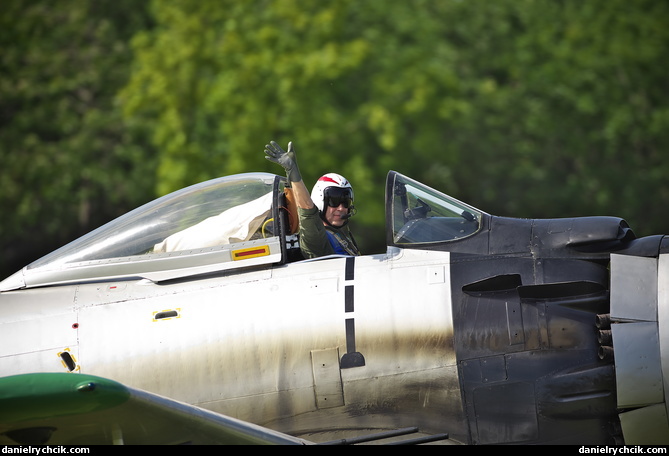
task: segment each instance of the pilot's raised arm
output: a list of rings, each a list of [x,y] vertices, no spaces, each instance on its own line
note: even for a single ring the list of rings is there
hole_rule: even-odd
[[[348,226],[349,218],[356,213],[353,204],[353,190],[350,184],[344,177],[334,173],[326,174],[319,178],[310,194],[304,183],[298,167],[295,149],[291,141],[288,145],[288,152],[284,151],[276,142],[272,141],[265,146],[266,158],[271,161],[277,163],[283,167],[290,183],[297,205],[300,224],[299,235],[301,252],[307,259],[332,254],[359,255],[359,250]]]

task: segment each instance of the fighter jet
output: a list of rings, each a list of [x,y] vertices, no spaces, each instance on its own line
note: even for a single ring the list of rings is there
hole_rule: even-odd
[[[0,283],[0,444],[208,443],[348,444],[365,442],[469,444],[669,444],[666,395],[669,376],[669,295],[669,238],[661,235],[637,238],[623,218],[611,217],[520,219],[492,215],[392,170],[385,185],[386,252],[365,255],[304,259],[300,252],[295,203],[285,177],[264,173],[250,173],[219,178],[188,187],[140,207],[23,268]]]

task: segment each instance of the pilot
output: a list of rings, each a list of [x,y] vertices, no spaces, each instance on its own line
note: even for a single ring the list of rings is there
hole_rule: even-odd
[[[289,141],[287,153],[276,142],[272,141],[265,148],[266,159],[279,164],[285,169],[288,179],[291,185],[298,209],[299,223],[300,248],[305,258],[313,258],[332,254],[361,255],[348,226],[349,218],[356,213],[353,204],[353,190],[350,184],[343,176],[333,173],[323,175],[317,182],[310,193],[303,181],[298,167],[294,145]]]

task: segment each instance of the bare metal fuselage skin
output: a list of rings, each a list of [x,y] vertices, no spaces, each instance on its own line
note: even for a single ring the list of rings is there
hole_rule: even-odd
[[[623,443],[657,443],[666,430],[666,341],[660,330],[666,323],[667,244],[663,237],[635,239],[622,220],[610,218],[520,220],[478,215],[476,230],[448,244],[410,245],[403,240],[442,233],[451,225],[430,226],[438,217],[425,218],[425,202],[409,212],[405,200],[403,226],[388,235],[388,251],[382,254],[263,264],[159,280],[133,277],[81,281],[1,292],[0,376],[37,372],[79,372],[99,376],[314,441],[325,441],[357,433],[416,426],[426,433],[449,433],[451,443]],[[655,394],[642,398],[626,396],[620,385],[637,385],[634,354],[616,354],[615,343],[605,338],[611,329],[614,324],[644,322],[638,337],[636,327],[618,337],[638,343],[653,373],[642,379]],[[614,277],[636,277],[656,284],[654,293],[630,293],[631,283],[610,287],[609,260],[616,253]],[[389,180],[388,213],[405,193]],[[638,429],[651,422],[657,424],[646,441]],[[648,312],[636,316],[633,300],[644,301]],[[628,258],[648,260],[642,273]],[[255,252],[258,248],[254,240],[238,251]],[[625,416],[621,401],[639,413]],[[462,223],[472,222],[467,212]]]
[[[117,380],[132,386],[294,434],[334,431],[338,428],[385,429],[409,424],[421,425],[436,421],[455,436],[463,421],[451,322],[448,252],[398,252],[394,254],[351,258],[332,258],[220,277],[160,285],[141,280],[8,292],[3,298],[3,334],[15,341],[24,340],[23,334],[31,334],[30,340],[3,346],[2,374],[63,370],[60,354],[66,350],[77,363],[76,370]],[[387,412],[406,408],[404,420]],[[351,359],[351,367],[340,367],[340,358]]]

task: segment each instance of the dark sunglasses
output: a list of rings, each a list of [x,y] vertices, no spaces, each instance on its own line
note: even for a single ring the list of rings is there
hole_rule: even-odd
[[[335,187],[330,187],[325,189],[324,196],[324,200],[327,205],[331,207],[338,207],[343,204],[345,208],[349,208],[352,204],[352,200],[351,193],[349,189],[343,189]]]
[[[350,198],[342,197],[343,198],[337,197],[328,197],[330,198],[326,198],[327,205],[334,208],[339,207],[342,203],[345,208],[349,208],[351,205],[352,201]]]

